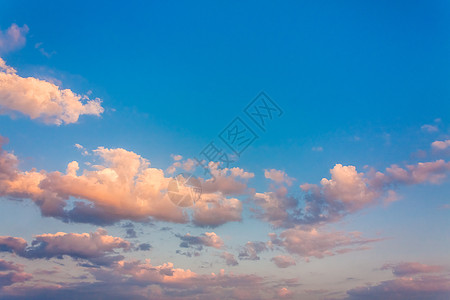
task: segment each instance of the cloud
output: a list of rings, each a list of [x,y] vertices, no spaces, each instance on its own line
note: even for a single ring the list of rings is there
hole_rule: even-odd
[[[219,163],[209,162],[209,169],[213,177],[213,178],[207,180],[202,183],[202,188],[205,193],[215,193],[219,192],[224,195],[235,195],[244,194],[249,192],[248,190],[246,181],[254,177],[254,173],[247,172],[242,169],[237,167],[231,168],[219,168]]]
[[[242,202],[235,198],[227,198],[219,193],[214,193],[212,194],[202,194],[202,197],[196,203],[193,209],[193,223],[198,226],[205,227],[215,227],[230,222],[237,221],[241,221],[242,217]]]
[[[287,267],[296,265],[296,263],[294,259],[290,256],[284,255],[279,255],[272,258],[271,261],[273,261],[277,267],[282,268],[287,268]]]
[[[127,228],[126,231],[126,238],[136,238],[137,236],[136,231],[132,228]]]
[[[61,258],[66,255],[76,259],[86,259],[92,263],[101,265],[105,264],[109,264],[115,261],[123,258],[123,256],[111,256],[118,253],[115,251],[119,249],[126,250],[131,250],[131,243],[118,237],[109,236],[106,231],[99,228],[96,232],[79,234],[75,233],[69,233],[59,232],[55,234],[46,234],[36,235],[30,246],[24,240],[20,238],[5,236],[0,236],[0,250],[5,251],[12,252],[22,257],[33,259],[44,258],[48,259],[53,258]]]
[[[217,248],[215,249],[219,249],[223,248],[224,244],[223,240],[216,233],[212,232],[205,232],[205,233],[199,236],[193,236],[189,234],[189,233],[183,236],[177,234],[176,236],[182,241],[180,245],[180,247],[186,248],[193,247],[198,248],[196,249],[201,250],[203,246]]]
[[[260,260],[260,257],[257,255],[264,251],[268,250],[266,243],[257,241],[254,242],[247,242],[245,246],[241,248],[241,249],[238,256],[240,260]]]
[[[447,176],[446,172],[450,171],[450,162],[446,162],[443,160],[439,160],[432,162],[419,163],[416,165],[407,165],[405,170],[397,165],[393,165],[386,169],[387,177],[386,183],[406,184],[408,185],[424,183],[428,182],[434,184],[439,184]]]
[[[233,254],[225,251],[221,253],[220,257],[224,259],[227,266],[237,266],[239,264],[237,260]]]
[[[280,246],[288,251],[289,253],[297,255],[308,260],[310,257],[323,258],[327,256],[331,256],[359,250],[364,250],[368,249],[367,244],[377,241],[376,239],[369,239],[363,238],[360,232],[354,232],[346,233],[337,231],[331,232],[327,232],[320,228],[311,228],[295,227],[281,232],[279,236],[274,233],[270,234],[271,242],[272,245]]]
[[[432,149],[438,151],[442,151],[447,149],[450,148],[450,140],[446,140],[444,141],[434,141],[431,145]]]
[[[425,132],[431,133],[439,131],[438,127],[434,125],[424,124],[426,125],[421,126],[421,130]]]
[[[48,285],[38,284],[14,288],[13,286],[2,294],[11,299],[96,299],[100,298],[115,299],[227,299],[260,299],[267,296],[271,298],[276,298],[276,291],[264,283],[263,278],[255,275],[237,274],[227,273],[222,269],[217,273],[199,274],[187,269],[176,268],[171,262],[155,265],[149,260],[141,261],[133,260],[129,261],[118,261],[112,265],[86,269],[96,280],[82,281],[78,280],[75,284],[58,280],[57,284]]]
[[[274,181],[279,184],[281,183],[285,183],[289,186],[291,186],[293,181],[296,179],[290,177],[283,171],[274,169],[268,170],[266,169],[264,173],[265,177],[265,178],[270,179]]]
[[[297,225],[318,224],[323,224],[338,221],[348,214],[357,212],[369,206],[381,203],[387,204],[400,198],[393,188],[403,185],[413,185],[426,183],[439,184],[446,178],[450,168],[450,163],[443,160],[439,160],[431,162],[421,162],[414,165],[407,165],[403,167],[392,165],[386,169],[384,173],[370,169],[365,173],[357,171],[355,166],[345,166],[337,163],[330,171],[331,179],[324,178],[320,181],[320,185],[306,183],[299,186],[305,192],[303,197],[289,195],[287,189],[283,187],[267,192],[254,194],[253,200],[257,207],[251,208],[256,217],[270,223],[275,227],[291,228]]]
[[[2,259],[0,259],[0,272],[7,271],[23,271],[23,266],[15,263],[14,262],[6,261]]]
[[[47,52],[43,47],[43,43],[41,42],[35,44],[35,49],[36,49],[43,55],[48,58],[49,58],[55,54],[57,53],[55,51]]]
[[[0,260],[0,295],[5,286],[6,287],[13,285],[17,283],[21,283],[27,281],[32,278],[32,275],[24,272],[23,273],[24,267],[23,265],[1,259]]]
[[[171,202],[167,195],[167,186],[171,178],[167,177],[161,169],[151,168],[148,160],[135,153],[121,148],[111,149],[100,147],[92,151],[94,156],[100,158],[101,164],[95,164],[80,172],[78,162],[74,161],[68,164],[66,173],[40,171],[32,170],[28,172],[18,171],[18,160],[16,156],[0,148],[0,195],[18,199],[28,198],[33,200],[40,208],[42,215],[57,218],[67,222],[91,223],[99,225],[112,224],[121,220],[146,221],[152,219],[180,223],[186,223],[190,220],[187,212]],[[205,193],[192,209],[192,221],[195,225],[204,227],[208,226],[213,227],[229,222],[241,220],[242,204],[237,198],[227,198],[219,192],[214,193]],[[3,144],[6,139],[0,140]]]
[[[278,292],[278,296],[281,298],[288,298],[292,297],[292,292],[288,289],[285,287],[281,288]]]
[[[312,151],[318,152],[322,152],[323,151],[323,147],[319,146],[315,147],[312,147]]]
[[[0,30],[0,54],[2,54],[16,50],[22,48],[26,43],[26,34],[28,33],[29,29],[27,25],[23,25],[22,28],[15,24],[12,24],[8,29],[4,31]]]
[[[450,281],[448,277],[442,276],[424,276],[417,278],[402,278],[380,282],[379,284],[355,288],[347,291],[350,299],[378,299],[407,300],[413,299],[442,300],[450,298]]]
[[[301,222],[301,210],[299,207],[299,199],[288,195],[288,190],[284,187],[280,187],[273,192],[255,193],[253,199],[258,207],[252,209],[256,217],[270,223],[276,227],[290,227],[299,222]]]
[[[439,273],[444,271],[446,269],[442,266],[421,264],[417,262],[402,262],[404,263],[392,264],[387,264],[383,265],[381,269],[384,270],[391,269],[393,274],[400,277],[420,274],[431,273]]]
[[[99,116],[104,110],[99,99],[90,100],[88,96],[76,94],[69,89],[64,89],[50,82],[32,77],[22,77],[16,74],[16,70],[8,66],[0,57],[0,113],[5,114],[21,113],[33,119],[39,120],[47,124],[52,124],[56,125],[76,123],[81,115],[94,115]]]

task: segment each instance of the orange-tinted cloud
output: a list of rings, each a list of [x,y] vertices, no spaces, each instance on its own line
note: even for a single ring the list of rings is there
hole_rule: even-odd
[[[76,123],[81,115],[94,115],[99,116],[104,110],[99,99],[90,100],[87,95],[80,95],[75,93],[69,89],[64,89],[50,82],[31,77],[22,77],[16,74],[16,70],[6,65],[4,61],[0,57],[0,112],[10,114],[17,112],[26,115],[32,119],[39,120],[47,124],[54,124],[56,125]]]

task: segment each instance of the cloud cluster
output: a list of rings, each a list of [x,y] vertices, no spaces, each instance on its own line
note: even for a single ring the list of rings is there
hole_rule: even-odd
[[[183,236],[184,235],[177,235],[179,234],[175,235],[181,240],[180,247],[187,248],[193,247],[198,249],[201,250],[203,246],[208,247],[212,247],[218,249],[223,248],[224,244],[224,243],[220,236],[213,232],[205,232],[205,233],[199,236],[194,236],[189,234],[189,233]]]
[[[68,164],[66,173],[40,171],[32,170],[28,172],[18,171],[18,160],[15,155],[4,150],[0,146],[0,195],[17,198],[31,198],[39,207],[43,215],[54,217],[67,221],[90,223],[99,225],[110,224],[125,219],[137,221],[146,221],[150,218],[177,223],[185,223],[189,221],[189,216],[183,209],[174,205],[167,196],[167,185],[171,178],[166,177],[162,170],[150,167],[150,162],[134,152],[119,148],[115,149],[108,149],[101,147],[93,151],[94,156],[100,158],[103,164],[96,164],[80,173],[78,162],[74,161]],[[242,204],[238,199],[225,197],[220,191],[215,193],[205,193],[192,209],[192,221],[195,225],[212,227],[221,225],[228,222],[241,220]],[[0,139],[0,144],[5,142],[5,139]]]
[[[29,286],[13,286],[4,293],[10,299],[98,299],[98,295],[110,299],[236,299],[270,299],[276,297],[277,291],[263,282],[263,278],[255,275],[242,275],[228,274],[222,269],[219,273],[199,274],[187,269],[176,268],[170,262],[159,265],[153,265],[150,260],[141,261],[135,260],[128,261],[118,261],[108,266],[102,266],[98,268],[91,268],[85,269],[94,277],[95,281],[79,281],[75,284],[60,282],[56,285],[48,286],[37,285]]]
[[[29,29],[27,25],[20,27],[16,24],[12,24],[8,29],[4,31],[0,30],[0,55],[23,47],[26,43],[26,34],[28,33]]]
[[[59,232],[55,234],[44,234],[35,236],[29,247],[27,243],[24,239],[15,237],[5,236],[0,236],[0,251],[7,252],[11,252],[22,257],[31,259],[46,258],[44,259],[57,258],[63,258],[63,256],[68,256],[77,259],[84,259],[96,265],[100,265],[109,264],[115,261],[123,259],[123,255],[115,255],[117,250],[131,250],[131,244],[127,241],[121,238],[108,235],[106,231],[99,228],[96,232],[79,234],[75,233],[69,233]]]
[[[425,162],[403,167],[392,165],[386,169],[384,173],[372,170],[365,173],[356,171],[356,167],[337,164],[330,171],[331,179],[323,178],[319,185],[306,183],[299,186],[305,194],[303,198],[291,196],[285,187],[280,187],[272,191],[254,194],[254,201],[258,206],[254,210],[256,217],[270,223],[275,227],[282,227],[289,228],[297,225],[312,224],[323,224],[340,220],[349,213],[354,213],[382,201],[386,203],[399,199],[394,188],[401,185],[412,185],[425,183],[438,184],[444,180],[450,170],[450,163],[443,160],[437,160],[432,162]]]
[[[252,241],[254,242],[247,242],[244,247],[241,248],[238,255],[239,259],[244,260],[260,260],[260,257],[257,255],[264,251],[268,250],[266,243],[257,241]]]
[[[99,116],[104,110],[101,104],[101,100],[97,98],[91,101],[87,95],[80,95],[75,93],[69,89],[64,89],[50,82],[32,77],[22,77],[16,74],[16,70],[8,66],[0,57],[0,113],[5,114],[11,114],[18,112],[28,116],[32,119],[36,119],[48,124],[54,124],[56,125],[76,123],[81,115],[94,115]]]

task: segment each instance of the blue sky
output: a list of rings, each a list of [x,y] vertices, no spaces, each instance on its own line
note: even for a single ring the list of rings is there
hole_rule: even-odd
[[[450,169],[449,84],[450,73],[449,4],[445,2],[391,1],[362,2],[256,1],[223,3],[204,1],[110,3],[106,1],[67,3],[56,2],[2,1],[0,12],[0,136],[5,137],[0,158],[0,261],[21,265],[0,269],[0,278],[17,278],[0,287],[0,298],[64,298],[81,288],[92,297],[109,295],[103,284],[117,284],[118,278],[101,273],[117,274],[130,298],[170,299],[179,297],[209,299],[213,289],[221,299],[273,298],[316,299],[388,299],[396,291],[399,299],[445,299],[450,293],[448,256],[450,188],[447,176]],[[238,115],[259,135],[234,164],[213,182],[197,168],[175,165],[191,162]],[[165,188],[172,175],[188,171],[200,176],[206,190],[198,206],[181,210],[168,201]],[[243,113],[246,106],[263,90],[284,112],[268,122],[265,133]],[[171,276],[150,274],[143,279],[137,275],[150,268],[145,259],[151,259],[152,269],[173,263]],[[99,249],[88,253],[74,247],[83,232]],[[5,237],[24,238],[31,249],[14,249]],[[212,271],[231,288],[197,282],[210,280]],[[245,294],[245,285],[258,287],[265,294]],[[134,261],[134,273],[127,272],[122,265]],[[82,202],[93,210],[71,210]],[[138,244],[151,244],[151,250],[136,250]],[[69,171],[72,161],[78,162],[74,177]],[[234,257],[236,264],[228,263],[224,253]],[[73,98],[62,93],[65,88],[76,94]],[[189,247],[179,247],[184,240],[191,240]],[[58,239],[56,232],[66,233],[66,239]],[[136,284],[140,279],[148,283],[144,288]],[[32,240],[42,248],[32,250]],[[211,240],[212,231],[221,242]],[[137,236],[125,232],[132,228]],[[56,278],[65,274],[61,284]],[[41,92],[51,88],[54,94]],[[99,247],[97,237],[104,237]]]

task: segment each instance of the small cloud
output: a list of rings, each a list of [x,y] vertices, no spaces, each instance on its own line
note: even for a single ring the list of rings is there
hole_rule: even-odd
[[[89,155],[89,152],[81,145],[76,143],[74,146],[79,150],[80,150],[82,155],[85,156]]]
[[[434,125],[424,124],[426,125],[421,126],[421,130],[425,132],[431,133],[439,131],[438,127]]]
[[[180,161],[183,157],[180,155],[176,155],[172,154],[171,157],[172,157],[174,161]]]
[[[148,243],[143,243],[139,245],[138,244],[137,250],[143,251],[147,251],[151,250],[152,246]]]
[[[29,29],[27,25],[23,25],[22,28],[15,24],[12,24],[8,29],[4,31],[0,30],[0,54],[2,54],[16,50],[22,48],[26,43],[26,34],[28,33]]]
[[[43,55],[48,58],[49,58],[55,54],[57,53],[55,51],[49,52],[48,52],[42,47],[43,43],[41,42],[35,44],[35,49],[36,49]]]
[[[137,236],[136,232],[133,228],[129,228],[127,229],[126,230],[126,238],[136,238]]]
[[[231,266],[237,266],[239,264],[237,260],[233,254],[228,252],[224,252],[219,256],[226,260],[225,261],[226,265]]]
[[[264,172],[265,178],[270,179],[276,182],[277,183],[285,183],[289,186],[293,184],[292,183],[295,179],[288,176],[287,173],[281,170],[279,170],[273,169],[269,170],[265,169]]]
[[[322,152],[323,151],[323,147],[319,146],[315,147],[312,147],[312,151],[318,152]]]
[[[446,140],[444,141],[434,141],[431,145],[432,149],[434,150],[441,151],[445,150],[450,147],[450,140]]]
[[[272,258],[271,261],[273,261],[278,268],[287,268],[287,267],[296,265],[296,263],[294,259],[290,256],[283,255],[279,255]]]

